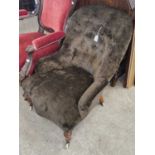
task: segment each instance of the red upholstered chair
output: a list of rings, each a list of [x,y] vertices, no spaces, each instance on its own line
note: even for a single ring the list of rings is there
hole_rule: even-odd
[[[20,80],[22,80],[27,76],[31,75],[33,72],[36,64],[40,58],[50,55],[57,51],[60,47],[60,43],[61,39],[65,37],[64,29],[66,21],[71,9],[74,4],[71,0],[41,0],[40,3],[39,11],[38,16],[39,28],[38,32],[34,32],[22,34],[19,35],[19,64],[20,76]],[[28,16],[28,13],[24,10],[20,10],[19,13],[20,16]]]

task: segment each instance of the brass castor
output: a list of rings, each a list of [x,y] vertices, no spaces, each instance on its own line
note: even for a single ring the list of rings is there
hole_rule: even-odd
[[[66,142],[65,148],[68,149],[69,149],[69,147],[70,143],[68,142]]]
[[[102,96],[100,96],[99,99],[99,104],[102,106],[104,106],[104,103],[103,105],[104,101],[104,97]]]
[[[31,112],[33,109],[33,105],[31,104],[29,104],[30,110]]]
[[[70,144],[72,132],[73,131],[69,130],[64,132],[65,142],[66,140],[65,148],[68,149]]]

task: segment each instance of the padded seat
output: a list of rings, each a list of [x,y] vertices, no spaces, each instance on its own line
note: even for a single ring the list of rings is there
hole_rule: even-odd
[[[33,89],[30,88],[27,92],[27,93],[32,94],[31,99],[34,105],[36,112],[42,116],[46,117],[54,122],[59,126],[65,130],[66,129],[70,129],[80,120],[80,116],[78,108],[78,103],[79,99],[83,93],[90,85],[93,81],[93,78],[91,74],[81,68],[80,68],[73,66],[74,67],[70,67],[60,70],[54,70],[53,72],[49,72],[44,76],[42,77],[36,74],[34,75],[36,76],[29,77],[32,79],[27,81],[26,79],[24,83],[24,88],[26,88],[26,85],[30,85],[29,81],[31,81],[31,87],[33,84]],[[62,117],[57,117],[58,115],[56,114],[58,114]]]

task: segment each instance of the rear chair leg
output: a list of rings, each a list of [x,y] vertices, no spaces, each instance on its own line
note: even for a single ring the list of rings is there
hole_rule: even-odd
[[[101,96],[99,98],[99,103],[102,107],[104,104],[103,105],[104,102],[104,98],[105,97]]]
[[[69,131],[65,131],[64,134],[65,139],[66,143],[65,148],[68,149],[70,144],[72,132],[71,130],[67,130]]]
[[[110,82],[111,87],[115,87],[118,79],[119,77],[119,71],[117,71],[114,75]]]

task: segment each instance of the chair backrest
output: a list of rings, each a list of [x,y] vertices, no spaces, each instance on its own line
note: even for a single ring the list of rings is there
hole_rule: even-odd
[[[51,30],[58,31],[63,31],[64,29],[65,23],[70,12],[72,4],[72,0],[41,0],[40,3],[39,20],[40,25],[46,30],[49,31],[53,31]]]
[[[76,66],[81,67],[91,73],[95,76],[105,76],[109,77],[114,74],[127,50],[131,38],[132,32],[132,22],[130,17],[125,13],[115,9],[104,6],[89,6],[81,8],[74,13],[68,22],[68,27],[65,39],[63,45],[61,49],[62,55],[64,60],[72,65]],[[95,41],[95,37],[98,33],[98,41]]]

